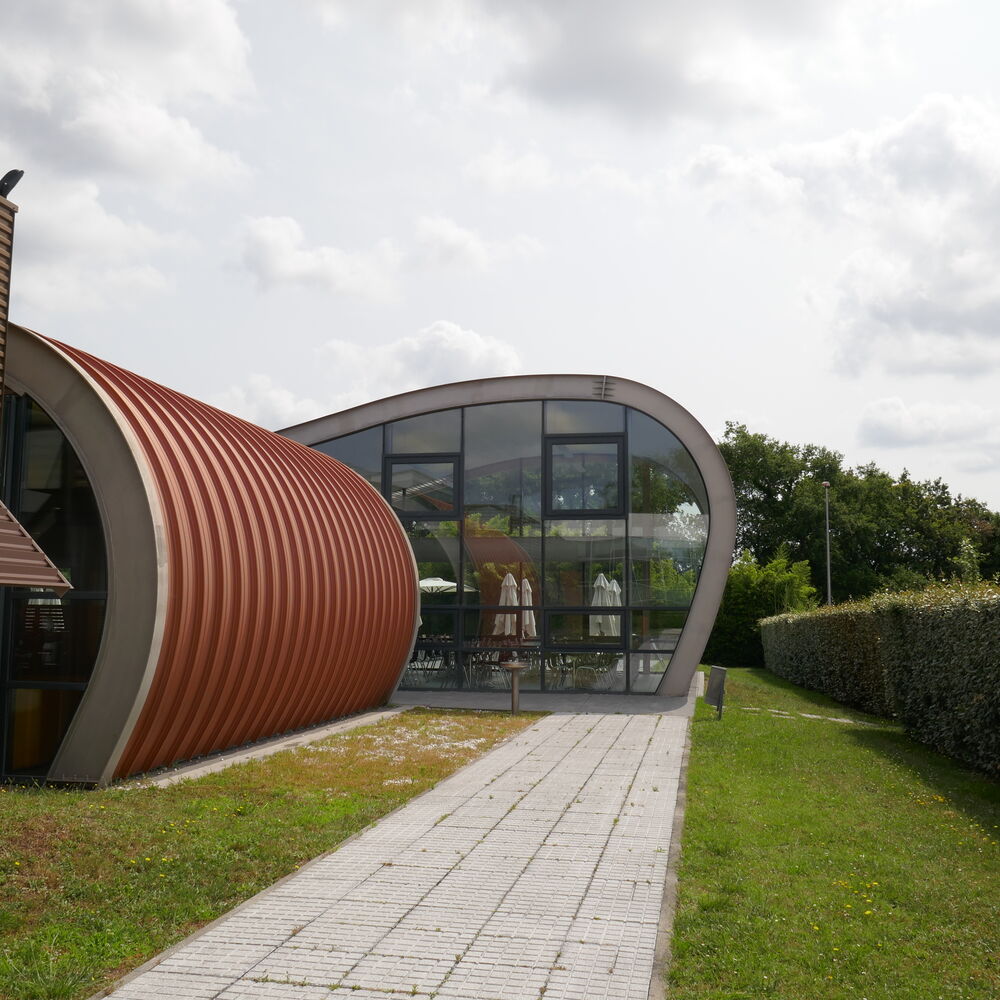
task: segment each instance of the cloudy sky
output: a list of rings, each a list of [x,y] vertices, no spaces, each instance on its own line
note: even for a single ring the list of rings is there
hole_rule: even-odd
[[[997,102],[1000,7],[992,0],[550,0],[87,0],[6,0],[3,11],[4,58],[0,63],[0,172],[21,167],[11,319],[273,428],[393,393],[459,379],[530,372],[583,372],[638,378],[684,404],[718,438],[728,418],[788,441],[821,443],[893,472],[943,480],[1000,509],[1000,108]]]

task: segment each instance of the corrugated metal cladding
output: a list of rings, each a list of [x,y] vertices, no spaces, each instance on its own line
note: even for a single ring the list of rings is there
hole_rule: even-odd
[[[386,701],[411,651],[418,600],[412,551],[399,522],[373,488],[352,471],[328,457],[63,344],[59,346],[111,396],[137,438],[163,507],[168,563],[168,590],[163,645],[149,691],[114,775],[120,777],[349,714]]]

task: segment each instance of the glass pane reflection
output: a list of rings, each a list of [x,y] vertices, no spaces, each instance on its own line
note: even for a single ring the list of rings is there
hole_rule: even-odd
[[[634,653],[630,655],[631,691],[637,693],[654,693],[669,664],[671,653],[663,653],[651,652],[649,653]]]
[[[676,512],[708,514],[707,496],[704,483],[691,455],[674,435],[661,424],[644,414],[630,408],[629,413],[629,445],[631,508],[632,513],[651,513],[670,514]]]
[[[547,434],[578,434],[619,433],[624,430],[624,407],[619,404],[600,401],[576,400],[548,400],[545,405],[545,429]]]
[[[622,586],[625,551],[625,521],[616,519],[604,520],[555,520],[546,522],[544,599],[549,606],[582,607],[609,603],[601,596],[606,585],[616,597],[610,604],[623,604]]]
[[[635,605],[689,606],[693,597],[707,542],[708,526],[707,514],[677,512],[669,515],[647,514],[634,514],[629,519],[631,603]]]
[[[463,676],[458,661],[458,655],[453,647],[426,647],[422,646],[415,649],[399,686],[405,689],[449,689],[462,687]]]
[[[486,529],[467,518],[465,524],[465,603],[493,605],[514,603],[536,605],[541,598],[541,537],[510,537],[498,531]]]
[[[28,421],[24,441],[23,478],[16,504],[18,518],[29,533],[78,591],[100,591],[106,589],[106,578],[103,530],[94,495],[79,459],[60,429],[37,403],[31,399],[28,410]]]
[[[537,534],[541,511],[541,402],[513,402],[470,407],[465,412],[464,467],[464,507],[467,514],[477,518],[484,528],[493,528],[516,536],[527,528]]]
[[[381,487],[383,448],[383,429],[381,425],[315,445],[316,449],[340,461],[359,474],[380,491]]]
[[[551,483],[549,500],[551,512],[558,513],[564,511],[619,511],[622,507],[619,473],[620,447],[618,441],[579,442],[551,441],[549,458]]]
[[[454,521],[408,521],[404,524],[416,560],[421,593],[421,608],[454,605],[458,603],[459,542],[458,535],[458,523]]]
[[[450,409],[422,415],[386,424],[386,454],[396,454],[458,453],[461,446],[461,409]]]
[[[546,657],[546,688],[550,690],[576,690],[598,692],[625,691],[625,655],[617,652],[582,652],[549,653]]]
[[[546,641],[549,646],[620,646],[622,642],[622,613],[608,610],[601,614],[553,613],[548,616],[548,630]]]
[[[11,661],[11,679],[20,682],[64,682],[85,683],[90,678],[103,631],[105,604],[104,600],[62,600],[42,596],[24,599],[15,599],[11,602],[13,621],[13,647]]]
[[[11,689],[10,694],[10,725],[7,752],[7,770],[10,774],[26,776],[34,775],[43,776],[48,770],[83,695],[83,690],[49,689]]]
[[[454,462],[396,462],[391,464],[391,505],[399,512],[452,513],[455,507],[454,484]]]
[[[469,648],[512,648],[516,646],[538,646],[541,629],[541,617],[536,608],[521,606],[505,606],[466,611],[463,615],[463,644]]]
[[[631,646],[633,650],[652,650],[672,653],[675,649],[685,622],[687,613],[683,611],[657,610],[645,610],[631,612]]]

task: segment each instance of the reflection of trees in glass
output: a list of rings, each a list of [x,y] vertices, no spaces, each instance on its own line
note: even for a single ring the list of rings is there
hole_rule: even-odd
[[[551,506],[553,510],[612,510],[620,506],[618,474],[618,445],[612,442],[573,443],[569,442],[552,444],[552,487]]]
[[[615,580],[624,593],[624,521],[580,521],[547,521],[546,532],[545,597],[547,603],[565,606],[589,606],[593,598],[593,585],[599,574],[603,573],[609,582]]]
[[[671,557],[653,558],[640,566],[648,571],[648,581],[640,579],[633,582],[636,588],[635,601],[655,605],[680,606],[689,606],[691,602],[697,582],[697,573],[695,568],[684,570],[679,569]]]
[[[668,456],[658,456],[651,458],[633,458],[631,464],[631,511],[670,514],[683,511],[702,513],[703,504],[696,491],[690,484],[700,482],[700,477],[691,480],[692,475],[699,476],[687,451],[680,449]]]
[[[481,508],[483,514],[490,518],[490,512],[496,512],[494,516],[505,518],[507,523],[499,523],[495,526],[513,535],[521,534],[524,527],[534,527],[536,533],[540,515],[541,497],[541,475],[540,462],[536,457],[501,463],[489,467],[488,471],[480,469],[467,472],[465,484],[465,508],[471,512]]]
[[[481,604],[499,604],[502,581],[507,574],[511,573],[520,589],[523,580],[528,580],[534,602],[539,597],[538,540],[540,533],[539,525],[535,524],[528,526],[518,525],[518,534],[511,531],[511,518],[503,513],[487,518],[478,512],[467,516],[464,523],[464,541],[468,556],[466,566],[467,584],[478,589]]]
[[[406,520],[404,524],[416,560],[419,579],[438,577],[447,581],[458,582],[458,525],[456,521],[427,522]],[[423,593],[420,598],[422,607],[437,605],[452,605],[458,602],[457,592]]]

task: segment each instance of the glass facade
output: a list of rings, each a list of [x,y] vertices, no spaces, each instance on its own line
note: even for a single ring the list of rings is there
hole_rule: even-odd
[[[527,663],[520,684],[526,690],[652,693],[656,688],[676,648],[701,570],[708,534],[709,514],[705,486],[692,457],[668,429],[644,413],[619,404],[592,400],[533,400],[466,406],[400,420],[314,445],[357,470],[383,493],[405,526],[419,569],[422,614],[415,650],[400,687],[491,690],[510,687],[505,662]]]
[[[107,591],[105,545],[98,508],[88,478],[67,439],[45,411],[31,398],[8,396],[4,399],[3,498],[10,510],[75,588],[59,599],[49,590],[3,587],[0,657],[0,774],[13,777],[44,777],[68,728],[91,675],[103,632]]]

